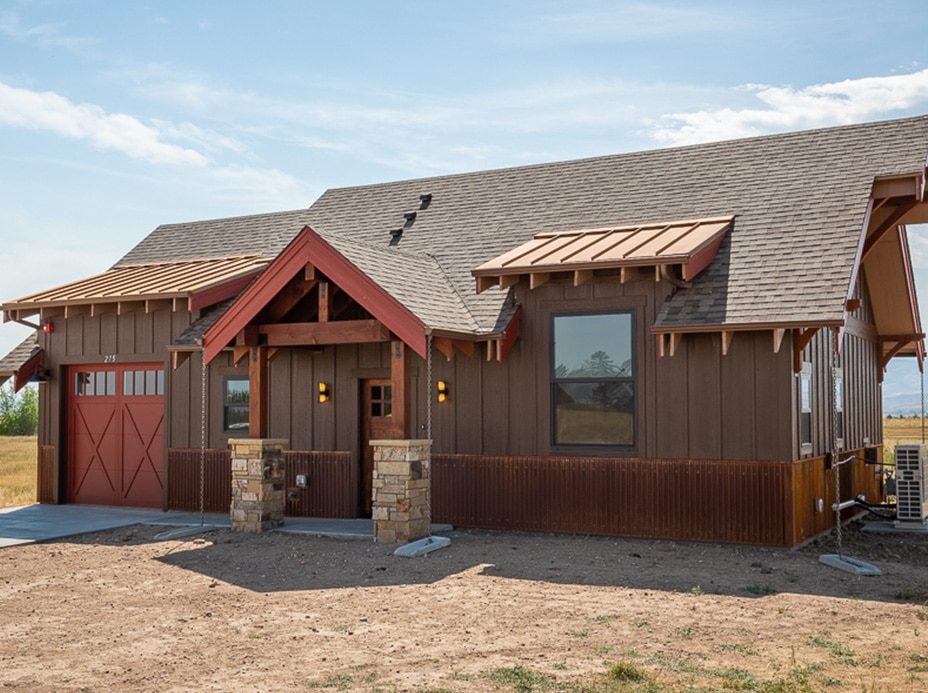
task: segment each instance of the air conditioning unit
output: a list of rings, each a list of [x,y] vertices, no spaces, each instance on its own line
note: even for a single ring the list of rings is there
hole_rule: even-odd
[[[897,517],[896,524],[928,524],[928,479],[925,472],[928,467],[928,446],[921,444],[919,445],[896,445],[895,450],[895,462]]]

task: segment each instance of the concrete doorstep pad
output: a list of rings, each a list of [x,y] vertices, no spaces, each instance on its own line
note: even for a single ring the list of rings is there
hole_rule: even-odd
[[[449,546],[451,542],[450,538],[443,537],[431,536],[404,545],[398,548],[394,551],[394,555],[408,557],[418,557],[439,549]]]
[[[881,575],[880,569],[873,565],[863,561],[849,557],[836,554],[826,554],[820,556],[820,562],[835,568],[858,575]]]

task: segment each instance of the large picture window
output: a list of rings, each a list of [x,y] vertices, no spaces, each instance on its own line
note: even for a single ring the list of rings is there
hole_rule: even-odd
[[[553,444],[558,445],[601,446],[635,446],[636,404],[633,311],[552,315],[552,362],[551,369],[553,421]]]
[[[249,425],[249,382],[247,378],[233,377],[226,377],[224,381],[223,416],[223,427],[225,432],[231,432],[248,433]]]

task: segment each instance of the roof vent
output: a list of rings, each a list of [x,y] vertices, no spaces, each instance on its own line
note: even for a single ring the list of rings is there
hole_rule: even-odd
[[[403,216],[408,221],[412,221],[416,219],[417,213],[416,211],[412,211],[408,212],[405,212]]]
[[[432,193],[426,193],[419,195],[420,204],[420,208],[424,209],[428,207],[432,199]]]
[[[403,231],[403,228],[394,228],[389,231],[391,237],[396,238],[397,238],[402,235]]]

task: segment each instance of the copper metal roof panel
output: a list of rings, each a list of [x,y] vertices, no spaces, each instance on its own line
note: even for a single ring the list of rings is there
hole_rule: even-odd
[[[32,314],[42,308],[164,299],[189,298],[197,294],[255,274],[267,265],[268,259],[256,256],[244,256],[134,265],[117,266],[105,272],[17,299],[0,305],[7,320],[13,313]]]

